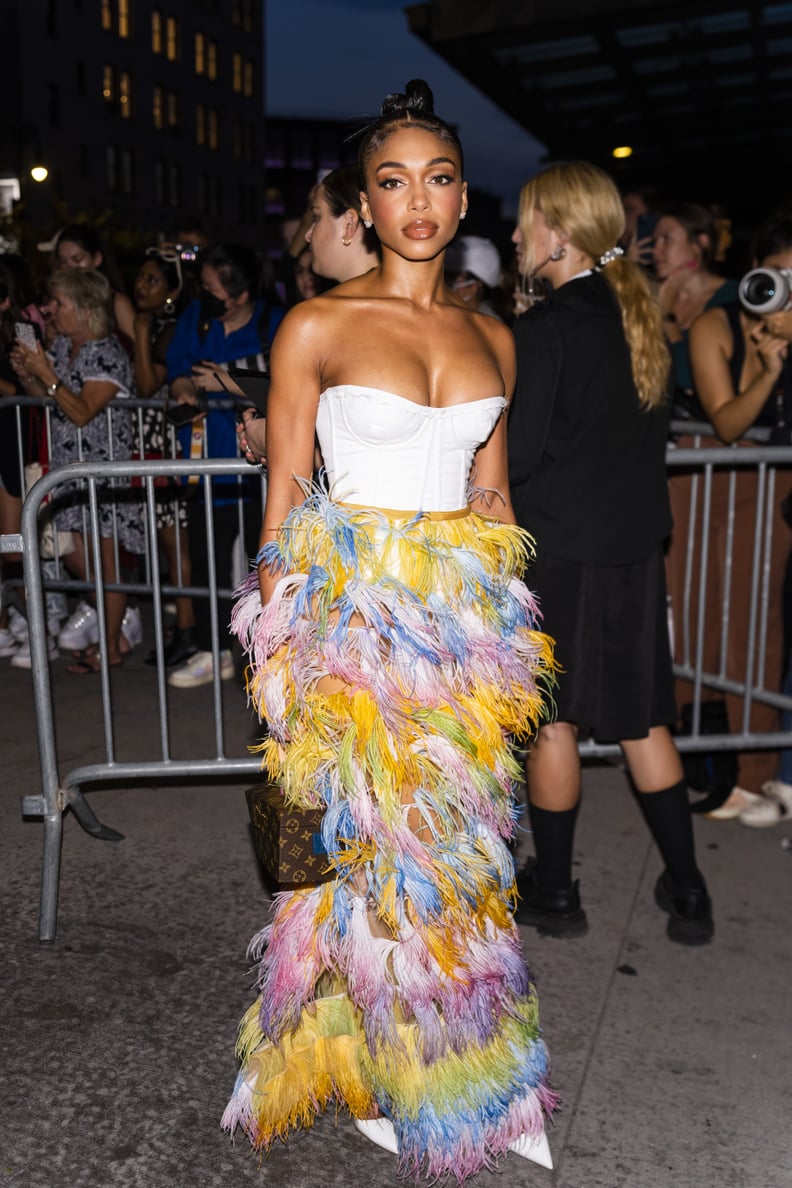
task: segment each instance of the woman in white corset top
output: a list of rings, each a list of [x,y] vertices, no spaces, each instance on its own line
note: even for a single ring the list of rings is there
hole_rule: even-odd
[[[534,731],[545,714],[545,692],[553,677],[552,641],[538,629],[537,607],[519,578],[533,546],[514,522],[507,481],[505,415],[514,380],[513,343],[502,323],[472,312],[444,286],[444,253],[468,207],[461,149],[454,130],[433,114],[431,91],[419,80],[391,97],[360,140],[361,214],[381,240],[382,264],[289,312],[274,341],[267,427],[268,488],[258,565],[242,589],[232,623],[250,656],[249,693],[269,731],[262,745],[265,768],[289,804],[324,809],[323,838],[332,880],[279,895],[271,922],[255,940],[261,994],[242,1022],[239,1045],[242,1067],[223,1122],[263,1150],[334,1100],[348,1108],[362,1134],[399,1155],[401,1171],[435,1178],[454,1173],[460,1182],[510,1151],[551,1167],[543,1119],[554,1106],[536,999],[513,920],[514,868],[506,843],[513,829],[512,785],[518,771],[508,740]],[[311,485],[315,434],[323,454],[327,483]]]

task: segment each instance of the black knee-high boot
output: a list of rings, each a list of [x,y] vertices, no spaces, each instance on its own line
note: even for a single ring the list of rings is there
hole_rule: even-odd
[[[516,923],[535,927],[542,933],[560,937],[582,936],[588,929],[586,914],[581,906],[577,883],[572,881],[571,872],[574,831],[578,808],[555,812],[536,807],[529,802],[529,815],[537,861],[518,876],[517,885],[520,898],[515,915]]]
[[[637,800],[655,842],[663,858],[668,872],[675,885],[682,890],[701,890],[705,884],[696,862],[693,828],[686,781],[682,780],[676,784],[660,791],[648,793],[636,791]]]
[[[671,787],[655,793],[636,793],[639,804],[666,865],[655,886],[655,899],[659,907],[668,914],[667,934],[672,941],[687,945],[701,945],[709,942],[714,934],[712,906],[704,881],[696,862],[692,820],[686,784],[682,780]]]
[[[579,809],[579,803],[569,810],[553,811],[537,807],[528,800],[529,818],[536,856],[534,876],[537,883],[544,891],[564,891],[572,887],[572,859],[574,832]]]

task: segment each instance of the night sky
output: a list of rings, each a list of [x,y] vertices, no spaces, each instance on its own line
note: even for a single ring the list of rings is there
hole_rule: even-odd
[[[267,112],[273,115],[320,115],[326,118],[365,119],[377,114],[385,93],[402,90],[408,78],[423,77],[434,91],[436,112],[457,126],[464,147],[467,179],[472,186],[502,196],[505,214],[514,215],[520,187],[538,168],[543,148],[410,32],[403,9],[407,0],[268,0],[266,7],[267,41]]]

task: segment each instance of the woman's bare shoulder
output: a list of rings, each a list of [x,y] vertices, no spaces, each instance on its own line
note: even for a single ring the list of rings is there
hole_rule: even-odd
[[[731,328],[726,310],[722,307],[714,307],[703,311],[693,321],[689,330],[691,345],[695,342],[709,342],[730,343],[732,338]]]

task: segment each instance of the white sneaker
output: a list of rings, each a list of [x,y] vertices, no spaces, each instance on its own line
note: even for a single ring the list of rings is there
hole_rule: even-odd
[[[214,675],[213,654],[208,651],[198,651],[185,663],[173,671],[168,677],[169,685],[180,688],[191,688],[206,684],[211,683]],[[230,680],[234,675],[234,668],[231,652],[223,649],[220,653],[220,680]]]
[[[10,662],[10,666],[28,670],[32,668],[32,660],[29,639],[19,645]],[[59,654],[58,648],[54,639],[48,636],[47,643],[48,660],[52,661],[58,658]]]
[[[17,611],[15,607],[9,607],[9,630],[19,644],[28,639],[28,623],[26,618]]]
[[[705,814],[708,818],[718,820],[727,820],[739,818],[743,812],[762,801],[763,797],[748,791],[739,786],[735,786],[723,804]]]
[[[86,602],[81,601],[74,612],[68,619],[58,636],[58,644],[62,649],[80,651],[98,642],[98,618],[96,610]]]
[[[777,824],[792,814],[792,786],[779,780],[768,780],[762,786],[762,796],[757,797],[757,801],[744,809],[739,815],[739,820],[742,824],[753,827],[767,827]]]
[[[142,643],[143,637],[142,617],[139,609],[134,606],[127,606],[121,625],[121,633],[124,637],[128,645],[130,650]]]
[[[17,651],[20,642],[9,628],[0,628],[0,657],[13,657]]]

